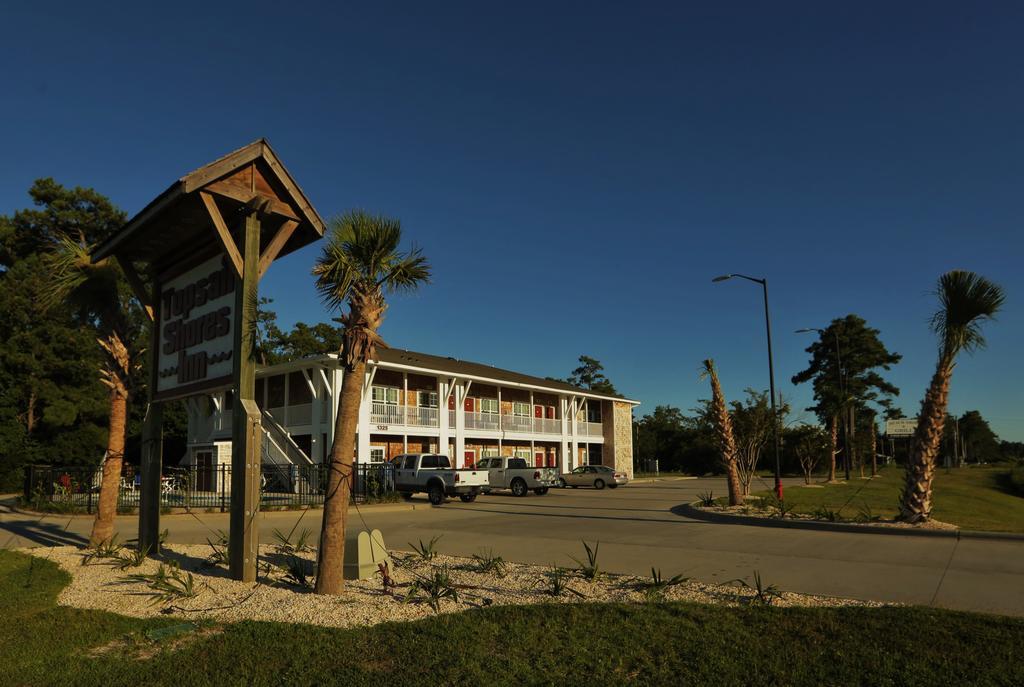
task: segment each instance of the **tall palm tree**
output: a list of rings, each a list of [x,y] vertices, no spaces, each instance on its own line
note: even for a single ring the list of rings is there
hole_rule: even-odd
[[[133,301],[127,294],[122,272],[113,259],[91,260],[91,246],[65,235],[58,238],[55,249],[46,256],[52,287],[44,299],[44,306],[51,307],[62,302],[69,302],[81,319],[95,326],[98,335],[97,342],[105,353],[99,379],[109,390],[110,413],[107,446],[103,462],[99,502],[89,542],[94,547],[110,542],[114,535],[114,526],[126,438],[128,400],[130,396],[133,373],[139,370],[140,351],[133,349]]]
[[[337,594],[342,590],[345,533],[352,482],[355,439],[367,360],[375,355],[376,346],[387,347],[378,334],[387,307],[385,296],[391,292],[413,291],[431,279],[430,266],[420,250],[414,247],[407,252],[398,252],[402,234],[399,220],[354,210],[330,221],[328,241],[313,270],[317,288],[328,307],[334,309],[349,308],[338,319],[342,328],[341,356],[344,372],[328,473],[315,590],[317,594]]]
[[[732,420],[719,381],[713,360],[707,359],[703,361],[701,379],[710,378],[712,390],[712,397],[710,409],[711,420],[718,440],[721,463],[726,471],[729,502],[731,506],[742,505],[744,501],[742,488],[740,483],[737,456],[738,451],[734,434]]]
[[[985,340],[981,333],[981,323],[994,317],[1005,301],[1005,295],[1001,287],[972,272],[953,270],[939,277],[936,294],[939,298],[941,307],[932,317],[930,325],[939,338],[939,354],[937,366],[923,402],[912,444],[900,505],[901,519],[908,522],[928,521],[932,508],[932,486],[937,456],[944,429],[950,383],[956,357],[962,351],[972,352],[985,346]]]

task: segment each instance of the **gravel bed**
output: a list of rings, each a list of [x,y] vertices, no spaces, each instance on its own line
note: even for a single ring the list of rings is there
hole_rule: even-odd
[[[288,622],[337,627],[366,626],[384,622],[418,620],[435,614],[425,594],[411,586],[415,579],[446,569],[459,597],[441,599],[436,613],[452,613],[493,605],[553,603],[638,602],[652,600],[651,592],[638,587],[651,578],[602,574],[598,581],[585,580],[577,571],[566,570],[566,591],[558,596],[551,595],[551,568],[505,562],[503,575],[474,571],[474,559],[439,555],[429,563],[412,554],[393,551],[394,570],[390,571],[396,586],[385,593],[380,578],[347,582],[340,596],[320,596],[299,585],[289,583],[284,566],[290,555],[273,546],[261,546],[259,581],[254,584],[230,580],[225,566],[209,563],[210,546],[170,544],[164,547],[164,564],[177,563],[182,573],[192,572],[198,593],[193,599],[155,600],[146,582],[126,580],[128,574],[155,574],[161,562],[148,558],[141,566],[120,570],[104,558],[82,565],[86,550],[77,547],[29,548],[22,551],[55,562],[73,578],[57,599],[60,605],[103,610],[134,617],[150,617],[166,614],[189,619],[203,618],[226,622],[248,620]],[[653,597],[659,599],[728,605],[751,603],[755,592],[737,585],[715,585],[690,581],[670,586]],[[780,592],[773,606],[881,606],[887,604]],[[307,550],[299,554],[312,580],[315,553]]]
[[[835,524],[854,525],[869,528],[883,527],[888,528],[915,529],[948,530],[955,530],[959,529],[957,525],[931,519],[921,523],[909,523],[892,520],[886,520],[880,519],[867,522],[843,519],[834,521],[817,518],[812,514],[804,513],[788,513],[784,519],[789,520],[811,521]],[[762,507],[750,503],[739,506],[726,506],[720,505],[706,506],[699,502],[690,504],[694,508],[705,511],[725,515],[779,519],[779,509],[770,506]],[[757,503],[758,497],[745,497]]]

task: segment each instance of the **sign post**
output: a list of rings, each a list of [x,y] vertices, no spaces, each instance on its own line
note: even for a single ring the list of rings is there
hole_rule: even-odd
[[[233,579],[254,581],[257,561],[262,430],[260,410],[255,402],[255,373],[254,346],[258,281],[275,259],[321,238],[325,225],[266,141],[262,138],[180,178],[92,253],[93,261],[116,258],[137,297],[153,323],[150,351],[151,371],[140,461],[139,545],[156,554],[159,544],[163,403],[228,390],[233,404],[229,567]]]
[[[262,437],[260,412],[255,402],[255,371],[254,338],[256,319],[260,224],[258,213],[254,211],[246,214],[242,231],[241,252],[243,256],[241,284],[235,295],[236,326],[234,333],[234,351],[233,378],[236,394],[233,409],[232,430],[231,477],[232,502],[230,510],[229,567],[232,578],[248,582],[255,581],[258,555],[258,530],[255,519],[259,509],[261,455],[260,448]]]

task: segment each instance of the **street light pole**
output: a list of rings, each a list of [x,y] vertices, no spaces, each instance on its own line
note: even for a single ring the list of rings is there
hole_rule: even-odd
[[[713,278],[713,282],[725,281],[734,277],[738,277],[762,285],[766,328],[770,390],[770,397],[772,416],[773,445],[775,469],[774,473],[775,483],[775,492],[778,499],[783,501],[783,487],[781,479],[780,454],[780,445],[778,429],[779,421],[776,403],[770,318],[768,297],[767,278],[756,278],[740,274],[730,274]]]

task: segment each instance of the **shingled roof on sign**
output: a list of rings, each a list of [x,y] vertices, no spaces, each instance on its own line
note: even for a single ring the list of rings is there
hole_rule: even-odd
[[[235,212],[255,202],[264,206],[265,218],[262,223],[261,254],[276,237],[282,244],[275,253],[278,258],[321,238],[326,225],[265,139],[261,138],[181,177],[132,218],[125,226],[94,251],[94,260],[115,256],[120,260],[146,263],[154,272],[196,253],[199,247],[208,245],[215,251],[218,241],[204,195],[215,199],[229,231],[233,231],[237,223],[232,221]],[[288,237],[278,237],[278,231],[283,227],[287,228]]]

